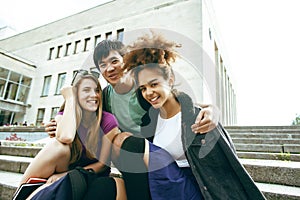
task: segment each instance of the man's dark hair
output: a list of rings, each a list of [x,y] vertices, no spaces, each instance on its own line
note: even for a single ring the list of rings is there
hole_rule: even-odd
[[[101,60],[109,55],[110,51],[115,50],[113,51],[117,51],[122,57],[124,53],[123,54],[124,49],[124,45],[121,41],[115,40],[104,40],[100,42],[99,42],[95,48],[93,56],[94,63],[98,70],[100,70],[98,64],[99,60]]]

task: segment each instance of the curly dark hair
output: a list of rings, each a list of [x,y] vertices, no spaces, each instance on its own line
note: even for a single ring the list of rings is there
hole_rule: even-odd
[[[125,55],[123,57],[124,63],[125,63],[123,68],[128,71],[138,66],[152,63],[156,63],[162,65],[166,65],[170,66],[170,63],[175,61],[175,60],[178,55],[174,48],[182,46],[174,42],[166,40],[161,34],[155,33],[152,30],[151,35],[147,34],[140,37],[132,44],[127,46]]]

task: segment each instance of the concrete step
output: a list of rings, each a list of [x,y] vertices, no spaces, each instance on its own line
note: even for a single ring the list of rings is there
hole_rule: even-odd
[[[262,183],[256,182],[256,184],[258,187],[263,193],[268,200],[299,200],[300,198],[300,187],[296,187],[281,185],[274,184]]]
[[[37,147],[15,146],[0,146],[0,154],[3,155],[19,156],[26,157],[35,157],[37,153],[41,150],[41,147]]]
[[[259,133],[255,132],[255,133],[248,132],[242,133],[238,132],[240,133],[230,133],[228,134],[232,137],[230,138],[248,138],[269,139],[300,139],[300,134],[290,133],[285,134],[279,133],[263,133],[265,132]]]
[[[300,133],[300,126],[225,126],[225,128],[229,133],[232,132],[252,132],[277,133]]]
[[[284,145],[276,144],[249,144],[235,143],[234,145],[237,151],[241,151],[260,152],[268,152],[285,153],[300,153],[300,144],[282,144]]]
[[[280,184],[287,185],[296,186],[300,187],[300,179],[295,177],[300,177],[300,162],[283,161],[277,160],[250,159],[246,159],[240,158],[241,162],[255,181],[260,182]],[[4,155],[0,155],[0,170],[5,171],[19,173],[24,173],[29,164],[33,158],[25,157]]]
[[[11,200],[14,193],[17,188],[22,177],[22,174],[20,173],[16,173],[4,171],[0,171],[0,199],[3,200]]]
[[[264,194],[268,200],[293,200],[300,199],[300,188],[298,187],[294,187],[281,185],[262,183],[256,182],[256,183],[258,187]],[[21,180],[22,174],[18,173],[14,173],[10,172],[0,171],[0,199],[3,200],[11,200],[13,194],[17,188],[18,185],[20,180]]]
[[[286,185],[300,187],[300,162],[284,161],[267,160],[255,159],[240,159],[241,162],[249,173],[255,182],[271,183],[276,184]]]
[[[237,154],[239,158],[250,159],[258,159],[275,160],[296,161],[300,162],[300,154],[296,154],[280,153],[276,153],[258,152],[247,152],[237,151]]]
[[[300,144],[300,139],[291,139],[273,138],[232,138],[232,139],[234,143],[249,144]]]
[[[259,152],[276,152],[278,153],[283,152],[283,149],[282,145],[270,144],[241,144],[235,143],[234,145],[237,151],[242,151]]]
[[[32,160],[34,158],[16,156],[4,155],[0,155],[0,170],[5,171],[19,173],[24,173],[29,164]]]

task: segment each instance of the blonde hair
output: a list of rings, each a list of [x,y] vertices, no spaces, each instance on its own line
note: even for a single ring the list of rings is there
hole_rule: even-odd
[[[83,75],[79,73],[76,78],[73,84],[75,88],[76,94],[78,93],[78,87],[84,79],[90,79],[94,81],[97,85],[97,87],[99,90],[99,106],[96,111],[96,116],[97,116],[91,124],[93,124],[88,128],[87,133],[87,138],[85,142],[86,152],[88,158],[96,158],[96,154],[98,146],[98,143],[101,138],[99,138],[100,125],[102,116],[102,90],[99,82],[97,78],[90,74],[84,75]],[[80,159],[82,152],[83,148],[79,137],[77,131],[75,137],[75,138],[71,145],[71,153],[70,164],[74,163]],[[76,116],[75,114],[76,120],[76,130],[78,129],[82,120],[82,114],[83,110],[79,104],[78,97],[77,95],[75,96],[76,102]],[[61,107],[64,107],[64,103],[63,106]]]

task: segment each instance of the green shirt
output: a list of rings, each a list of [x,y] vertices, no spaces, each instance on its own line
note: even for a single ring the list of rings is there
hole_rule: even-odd
[[[104,92],[105,98],[107,102],[103,102],[108,106],[104,106],[106,107],[106,111],[110,112],[115,115],[117,119],[119,124],[119,128],[123,131],[130,132],[134,134],[139,134],[140,132],[141,119],[146,112],[140,105],[136,96],[135,92],[134,87],[127,93],[123,94],[119,94],[115,92],[115,91],[111,85],[108,85],[107,92]]]

